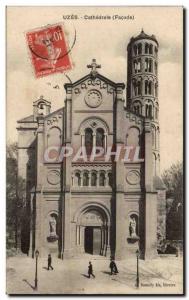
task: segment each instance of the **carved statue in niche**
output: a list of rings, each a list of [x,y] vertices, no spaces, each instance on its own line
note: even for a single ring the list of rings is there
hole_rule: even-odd
[[[137,223],[136,222],[136,218],[133,216],[131,216],[129,225],[129,229],[130,237],[132,238],[136,238],[137,236],[136,229]]]
[[[51,242],[56,241],[58,238],[57,231],[56,233],[57,221],[55,215],[56,214],[52,214],[50,215],[49,224],[49,236],[47,238],[48,241]]]
[[[56,220],[54,216],[50,216],[49,224],[50,230],[50,236],[56,236]]]

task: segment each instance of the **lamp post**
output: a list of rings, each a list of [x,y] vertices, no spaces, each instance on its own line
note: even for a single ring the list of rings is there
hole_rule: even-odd
[[[136,253],[137,261],[137,272],[136,283],[136,287],[139,288],[139,259],[140,253],[138,249],[137,249]]]
[[[37,249],[35,252],[36,262],[35,275],[35,290],[37,290],[37,286],[38,280],[37,276],[38,274],[37,275],[38,261],[39,252]]]

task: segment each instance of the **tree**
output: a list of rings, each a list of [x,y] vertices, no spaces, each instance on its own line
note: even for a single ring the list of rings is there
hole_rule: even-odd
[[[7,247],[14,246],[17,250],[18,246],[18,238],[20,230],[24,204],[24,197],[25,183],[22,178],[18,176],[18,161],[17,157],[18,152],[17,143],[13,143],[8,145],[7,144],[6,161],[6,170],[7,168],[6,179],[7,184],[6,193],[6,215],[7,237]],[[12,240],[11,245],[9,244]]]
[[[183,232],[183,164],[178,162],[178,163],[174,164],[167,170],[163,172],[162,178],[167,189],[167,220],[166,224],[167,238],[171,240],[182,240]]]

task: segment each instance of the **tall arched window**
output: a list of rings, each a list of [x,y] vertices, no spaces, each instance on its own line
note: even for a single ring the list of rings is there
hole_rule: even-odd
[[[81,186],[81,177],[79,172],[76,172],[75,175],[75,185],[77,186]]]
[[[138,81],[137,84],[137,95],[141,95],[141,81]]]
[[[152,95],[153,91],[153,86],[151,81],[145,80],[145,94],[148,95],[146,94],[151,95]]]
[[[103,147],[104,149],[104,138],[105,138],[104,134],[104,130],[102,128],[98,128],[96,132],[96,146],[99,147]]]
[[[140,115],[141,114],[142,106],[141,108],[141,103],[139,101],[135,101],[135,103],[133,105],[133,110],[135,113]]]
[[[146,42],[145,47],[145,54],[148,54],[149,52],[149,46]]]
[[[133,48],[134,52],[134,55],[137,55],[137,46],[135,44]]]
[[[91,154],[93,146],[93,132],[91,128],[86,128],[85,131],[85,142],[86,152],[89,156]]]
[[[130,127],[132,128],[129,128],[126,138],[126,145],[129,146],[134,146],[132,147],[140,146],[140,133],[139,129],[135,127]]]
[[[148,94],[148,82],[149,81],[145,80],[145,94]]]
[[[91,186],[96,186],[97,184],[97,176],[95,172],[92,172],[91,177]]]
[[[152,84],[151,80],[148,84],[148,94],[151,95],[152,93]]]
[[[153,45],[151,43],[149,46],[149,54],[153,54]]]
[[[142,44],[140,42],[138,45],[138,54],[142,54]]]
[[[146,117],[151,118],[153,118],[153,108],[151,104],[146,104]]]
[[[101,172],[99,176],[99,186],[105,186],[105,176],[104,172]]]
[[[83,186],[89,186],[89,177],[88,172],[84,172],[83,175]]]

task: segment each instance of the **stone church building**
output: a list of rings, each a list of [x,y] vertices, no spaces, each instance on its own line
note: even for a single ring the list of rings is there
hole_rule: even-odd
[[[49,253],[60,258],[66,258],[77,257],[86,253],[93,255],[112,256],[116,259],[123,259],[136,254],[136,250],[140,249],[140,257],[145,259],[157,255],[157,232],[161,202],[165,205],[165,190],[159,177],[160,151],[159,137],[160,133],[159,124],[158,81],[158,42],[154,35],[150,36],[143,31],[137,36],[131,38],[127,48],[127,59],[128,63],[127,78],[127,90],[124,83],[117,83],[99,73],[99,66],[93,58],[86,76],[73,83],[65,83],[66,97],[62,107],[56,111],[51,112],[51,103],[42,97],[33,103],[33,114],[23,119],[18,121],[18,152],[19,176],[26,180],[26,210],[23,228],[25,235],[23,240],[27,246],[27,253],[33,256],[37,248],[41,256],[45,256]],[[114,154],[119,147],[133,149],[140,149],[138,159],[116,160]],[[72,148],[74,152],[82,146],[86,148],[87,160],[82,158],[75,160],[71,154],[60,159],[62,147]],[[111,159],[105,160],[103,154],[92,161],[88,159],[94,147],[102,147],[105,154],[107,150],[112,148]]]

